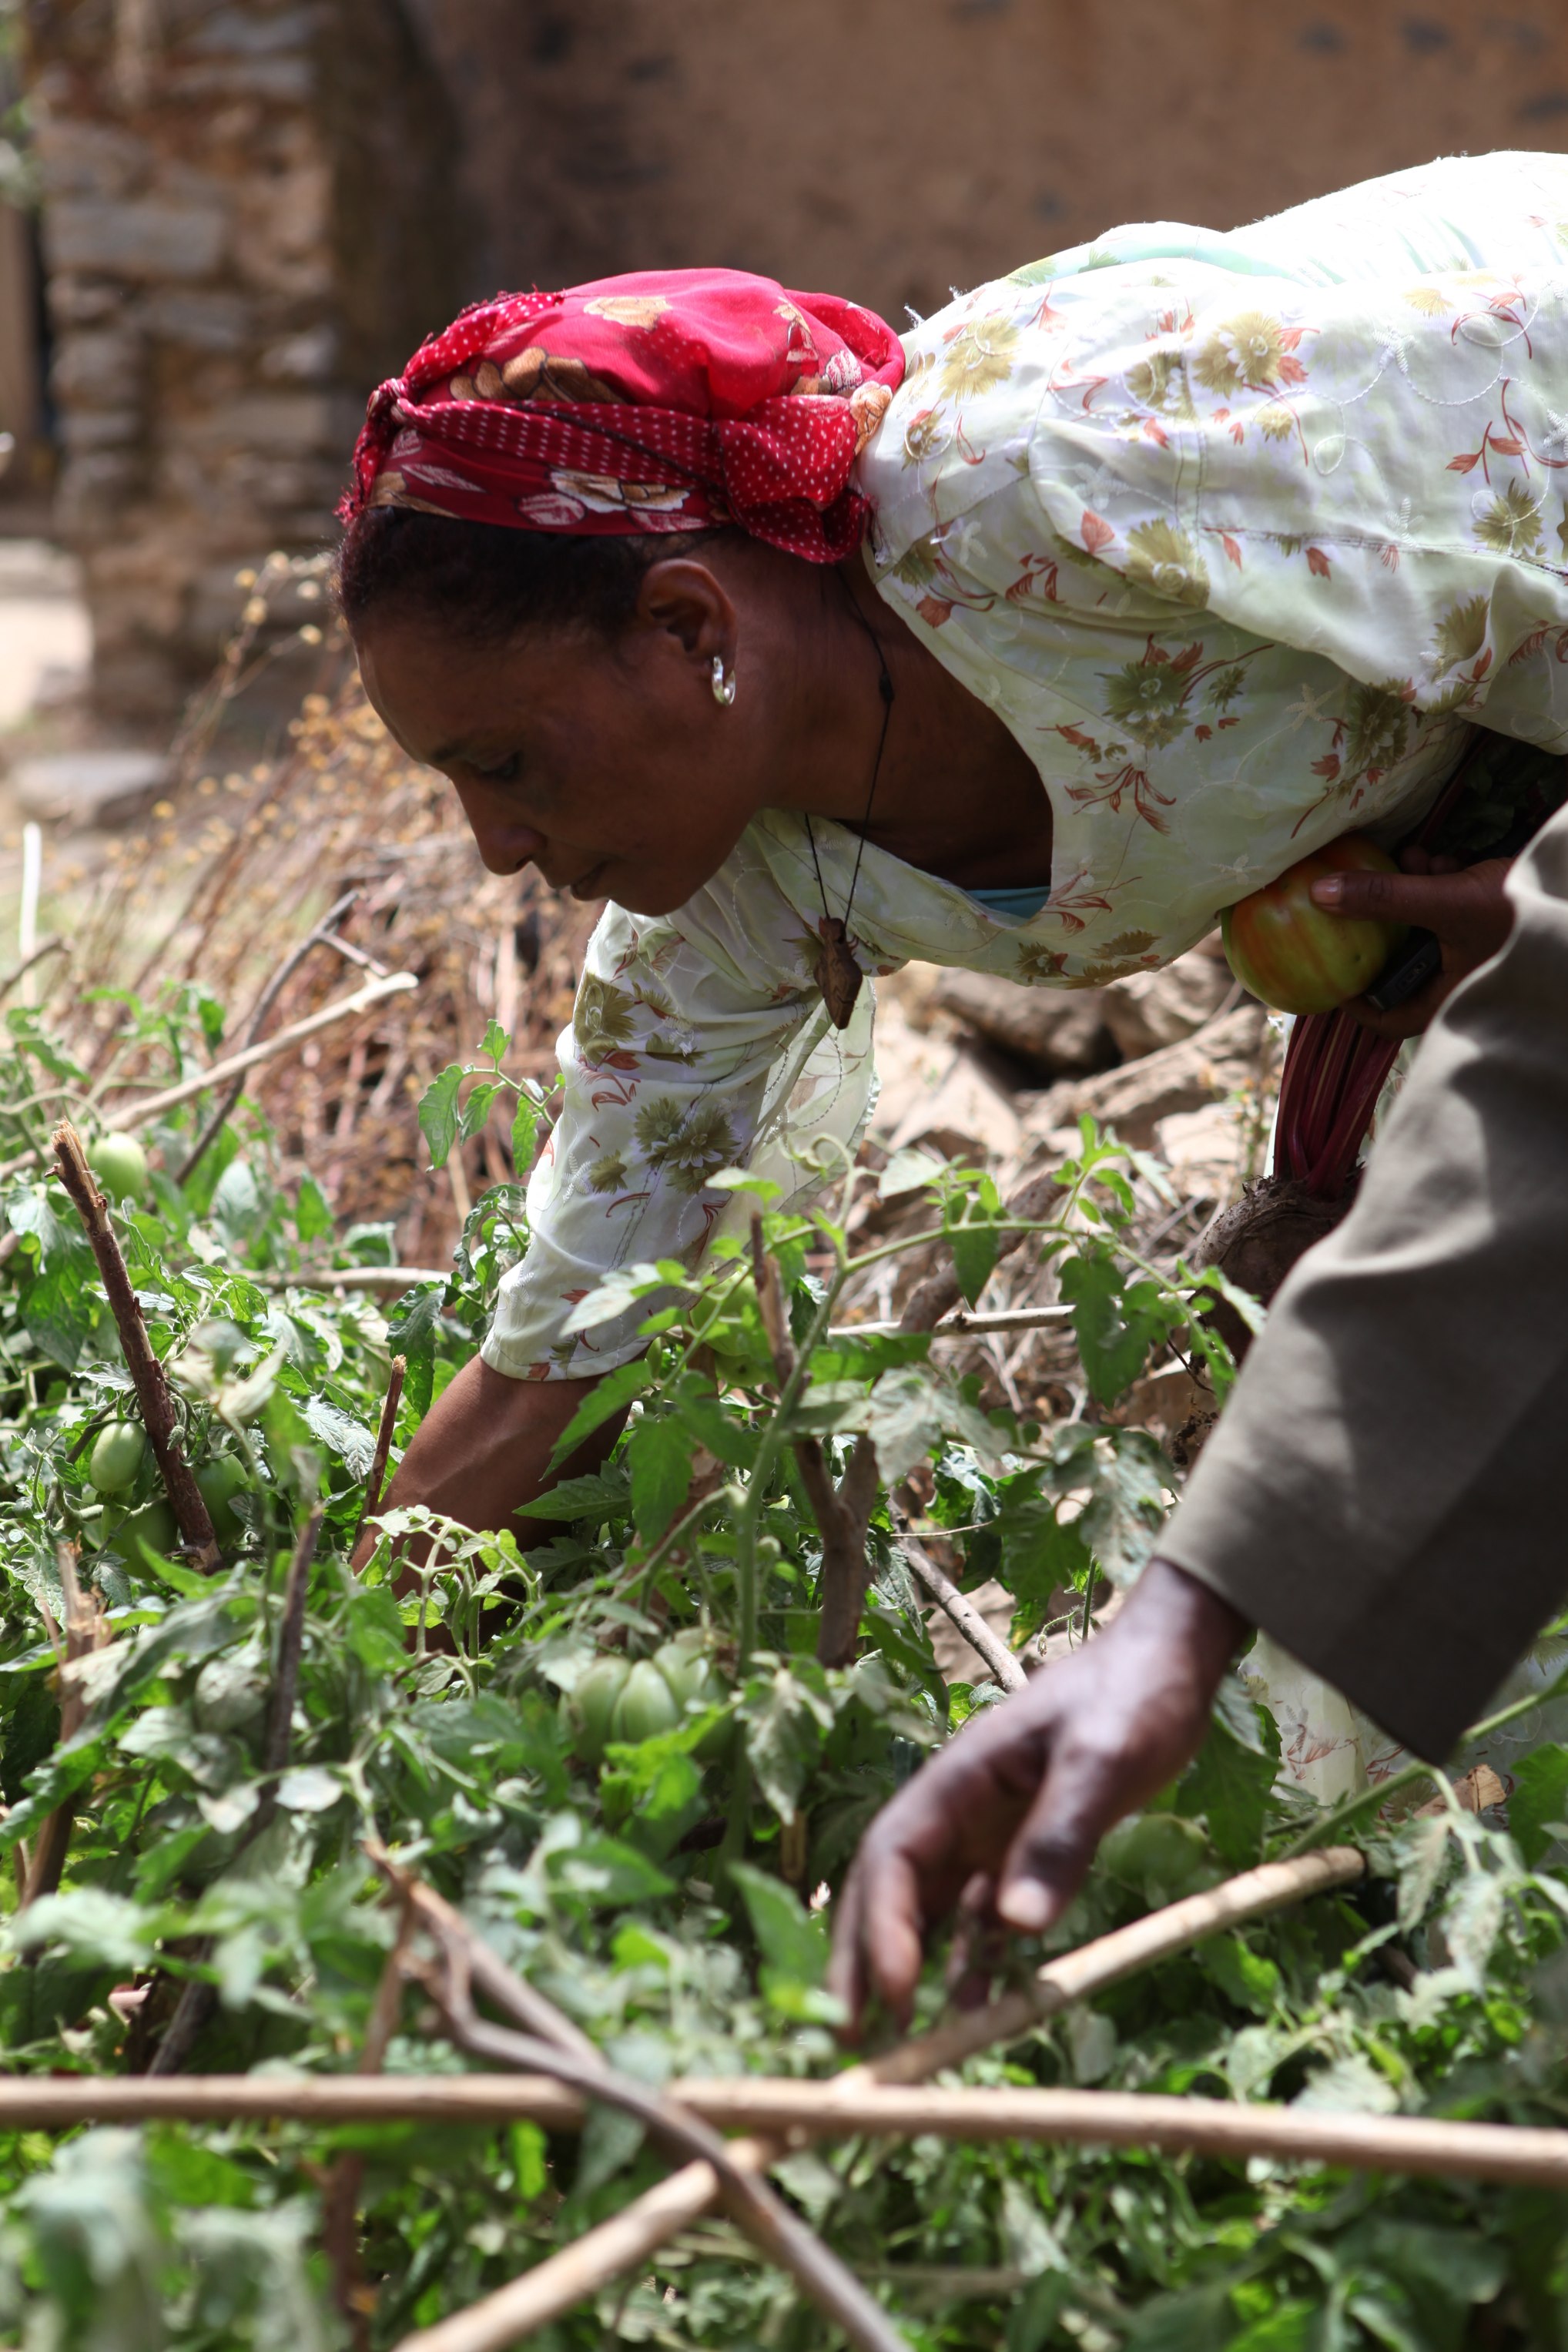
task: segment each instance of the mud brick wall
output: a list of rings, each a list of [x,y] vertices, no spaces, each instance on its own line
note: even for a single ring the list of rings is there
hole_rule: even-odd
[[[163,713],[206,667],[237,606],[235,572],[274,548],[313,548],[325,538],[365,383],[395,365],[450,298],[456,209],[446,191],[449,118],[405,20],[386,0],[163,0],[155,12],[120,0],[33,6],[27,26],[60,456],[56,524],[85,559],[100,701],[125,713]]]

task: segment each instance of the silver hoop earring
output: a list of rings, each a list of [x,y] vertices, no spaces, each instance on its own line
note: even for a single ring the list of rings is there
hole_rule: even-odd
[[[711,689],[715,701],[721,707],[727,709],[732,705],[736,697],[737,686],[734,675],[726,675],[721,656],[714,655],[711,663]]]

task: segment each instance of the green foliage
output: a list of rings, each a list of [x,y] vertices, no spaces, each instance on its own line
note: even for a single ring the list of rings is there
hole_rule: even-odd
[[[172,1179],[200,1121],[195,1112],[147,1133],[151,1192],[116,1217],[192,1461],[224,1506],[222,1566],[208,1578],[178,1554],[149,1459],[121,1444],[123,1487],[90,1484],[99,1437],[136,1412],[94,1268],[60,1189],[37,1166],[6,1179],[2,1207],[17,1244],[0,1279],[0,1852],[67,1804],[75,1817],[64,1882],[0,1938],[0,2031],[15,2074],[143,2069],[186,1980],[216,1989],[195,2069],[353,2067],[396,1927],[361,1855],[368,1833],[399,1850],[629,2073],[826,2072],[840,2063],[824,1979],[832,1898],[866,1822],[929,1750],[988,1699],[943,1684],[882,1496],[871,1516],[872,1584],[852,1664],[816,1662],[821,1549],[791,1446],[810,1434],[837,1475],[864,1433],[887,1480],[929,1465],[931,1522],[970,1586],[995,1574],[1013,1594],[1018,1640],[1044,1625],[1054,1591],[1136,1576],[1172,1503],[1177,1473],[1149,1433],[1103,1417],[1168,1343],[1229,1377],[1202,1315],[1222,1283],[1141,1262],[1129,1234],[1155,1173],[1089,1128],[1033,1240],[1072,1309],[1091,1406],[1047,1428],[987,1405],[924,1339],[828,1340],[861,1259],[829,1216],[762,1215],[784,1285],[797,1367],[780,1395],[744,1251],[721,1242],[707,1265],[627,1266],[574,1310],[583,1328],[640,1304],[649,1348],[592,1391],[559,1450],[625,1413],[610,1458],[490,1537],[398,1510],[363,1574],[347,1566],[393,1353],[408,1361],[396,1449],[481,1339],[499,1281],[527,1244],[520,1182],[477,1202],[446,1281],[417,1285],[384,1314],[362,1294],[320,1287],[321,1269],[391,1261],[384,1232],[339,1232],[316,1184],[279,1185],[266,1134],[240,1115],[182,1187]],[[1323,2178],[1136,2153],[917,2142],[830,2146],[784,2160],[785,2192],[887,2294],[922,2352],[1224,2346],[1254,2351],[1559,2343],[1568,2324],[1568,2217],[1534,2191]],[[0,2332],[30,2347],[336,2352],[348,2342],[318,2252],[322,2181],[344,2146],[363,2158],[362,2261],[376,2352],[475,2301],[648,2186],[665,2168],[635,2128],[603,2116],[581,2139],[516,2128],[167,2128],[0,2137]],[[1545,1862],[1568,1808],[1568,1750],[1542,1745],[1515,1765],[1514,1836],[1453,1808],[1383,1833],[1365,1896],[1321,1898],[1146,1972],[966,2073],[973,2083],[1057,2082],[1552,2119],[1564,2091],[1564,1889]],[[1278,1731],[1233,1685],[1190,1772],[1113,1834],[1056,1948],[1280,1850],[1303,1828],[1304,1801],[1277,1785]],[[675,2347],[814,2346],[793,2290],[713,2222],[555,2327],[551,2352],[622,2341]],[[968,1297],[981,1296],[1006,1224],[988,1176],[902,1153],[882,1178],[886,1196],[924,1193]],[[0,1150],[19,1159],[84,1079],[31,1014],[13,1014],[0,1069]],[[433,1162],[518,1093],[515,1165],[525,1168],[537,1105],[504,1077],[507,1039],[493,1028],[476,1062],[443,1072],[421,1106]],[[287,1769],[263,1769],[285,1568],[301,1515],[320,1503],[325,1522],[310,1581]],[[55,1650],[58,1541],[74,1541],[113,1639],[86,1664],[81,1724],[61,1745]],[[221,1032],[221,1012],[194,990],[122,1016],[184,1068]],[[409,1998],[388,2061],[405,2072],[455,2064]],[[426,1534],[439,1556],[400,1580],[395,1549]],[[942,2001],[940,1951],[921,2000],[928,2017]]]

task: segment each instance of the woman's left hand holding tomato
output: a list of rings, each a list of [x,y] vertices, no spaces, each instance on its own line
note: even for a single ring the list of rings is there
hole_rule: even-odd
[[[1459,982],[1503,946],[1512,923],[1512,909],[1503,888],[1512,860],[1500,856],[1461,868],[1455,861],[1413,847],[1401,852],[1399,874],[1347,871],[1323,877],[1311,885],[1311,899],[1327,913],[1401,922],[1436,935],[1442,953],[1441,970],[1418,993],[1389,1012],[1377,1011],[1364,997],[1352,1000],[1343,1008],[1359,1023],[1384,1039],[1401,1039],[1422,1033]]]

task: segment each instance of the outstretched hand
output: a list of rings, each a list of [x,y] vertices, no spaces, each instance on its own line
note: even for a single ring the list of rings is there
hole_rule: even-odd
[[[1420,992],[1390,1011],[1380,1011],[1362,997],[1343,1007],[1361,1024],[1385,1039],[1402,1039],[1423,1032],[1458,982],[1503,947],[1511,926],[1512,908],[1503,888],[1512,860],[1498,857],[1460,868],[1455,861],[1413,846],[1400,853],[1401,873],[1341,872],[1313,882],[1310,894],[1316,905],[1335,915],[1394,920],[1435,933],[1442,953],[1441,970]]]
[[[1031,1934],[1046,1930],[1061,1916],[1084,1878],[1100,1840],[1117,1820],[1169,1783],[1195,1753],[1206,1733],[1214,1691],[1246,1628],[1235,1611],[1200,1582],[1169,1562],[1152,1561],[1114,1620],[1079,1652],[1037,1674],[1026,1688],[973,1720],[878,1816],[863,1841],[838,1906],[829,1987],[847,2006],[852,2036],[874,1991],[902,2025],[908,2021],[927,1931],[957,1907],[973,1927],[1001,1925]]]

